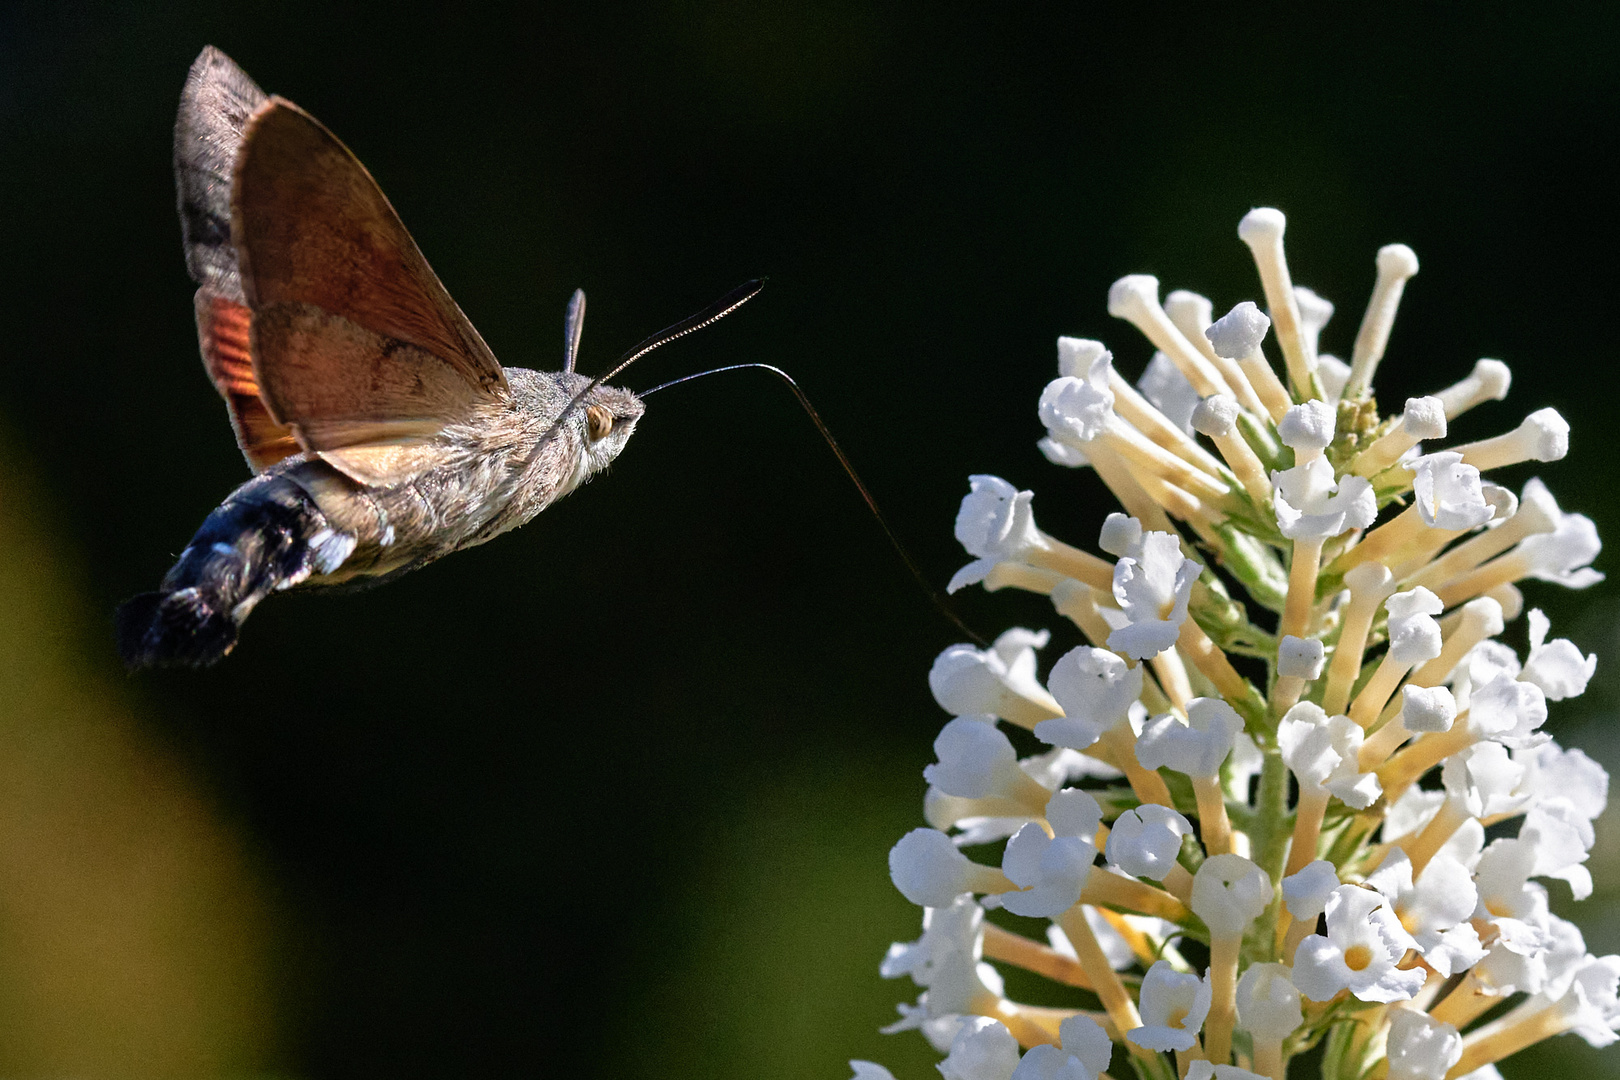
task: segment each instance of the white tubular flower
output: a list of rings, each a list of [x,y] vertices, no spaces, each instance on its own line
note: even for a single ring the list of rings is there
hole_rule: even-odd
[[[1464,922],[1440,934],[1438,943],[1430,947],[1424,954],[1424,962],[1443,978],[1447,978],[1472,968],[1487,955],[1487,950],[1482,944],[1477,931],[1471,923]]]
[[[1515,431],[1458,448],[1469,462],[1484,471],[1529,460],[1549,462],[1559,460],[1567,455],[1569,444],[1569,425],[1554,408],[1543,408],[1529,415]]]
[[[1420,952],[1425,953],[1440,944],[1443,934],[1473,916],[1479,898],[1468,869],[1458,861],[1439,854],[1429,860],[1414,884],[1411,860],[1398,848],[1391,851],[1366,883],[1387,897],[1401,925],[1414,939]]]
[[[879,969],[883,979],[910,976],[916,985],[926,988],[933,984],[935,974],[949,963],[964,961],[971,965],[979,963],[982,952],[983,926],[983,909],[969,894],[956,898],[948,907],[925,908],[923,918],[923,936],[912,943],[892,943]]]
[[[1434,1020],[1422,1013],[1407,1009],[1391,1010],[1387,1050],[1389,1080],[1443,1080],[1450,1068],[1460,1061],[1463,1050],[1462,1038],[1455,1027]]]
[[[1449,798],[1454,798],[1472,818],[1494,818],[1500,814],[1510,814],[1522,809],[1529,797],[1529,792],[1523,792],[1524,766],[1508,756],[1508,749],[1498,743],[1478,743],[1447,758],[1439,774]]]
[[[1110,513],[1105,520],[1099,535],[1099,547],[1107,553],[1119,558],[1126,557],[1137,558],[1141,556],[1144,533],[1141,523],[1134,518],[1120,513]]]
[[[1442,438],[1448,433],[1444,402],[1439,398],[1432,395],[1407,399],[1402,416],[1401,431],[1414,442]]]
[[[1579,928],[1574,924],[1555,915],[1548,914],[1545,925],[1546,941],[1543,957],[1546,966],[1547,978],[1542,991],[1550,998],[1556,999],[1566,993],[1574,976],[1585,963],[1588,956],[1586,944]]]
[[[1218,367],[1188,341],[1163,309],[1158,298],[1158,280],[1152,276],[1136,274],[1120,278],[1109,288],[1108,309],[1110,314],[1130,322],[1179,367],[1201,396],[1216,393],[1230,393],[1232,389],[1223,378]]]
[[[1376,517],[1377,505],[1372,487],[1365,478],[1347,475],[1335,482],[1333,467],[1323,458],[1319,457],[1288,470],[1271,472],[1274,505],[1279,531],[1289,539],[1327,539],[1354,528],[1367,528]]]
[[[1017,779],[1010,789],[1003,789],[984,800],[948,794],[935,786],[930,786],[924,798],[924,815],[929,825],[942,831],[960,830],[952,839],[959,847],[987,843],[1009,837],[1028,821],[1040,817],[1053,792],[1067,782],[1083,778],[1118,779],[1122,774],[1099,760],[1065,748],[1055,748],[1044,753],[1021,759],[1017,767],[1036,787]],[[970,722],[981,718],[967,717]]]
[[[1155,352],[1136,385],[1141,394],[1172,423],[1190,435],[1194,434],[1190,419],[1200,400],[1198,393],[1170,358],[1162,352]]]
[[[1521,827],[1518,839],[1530,845],[1536,856],[1531,875],[1559,879],[1570,883],[1573,897],[1577,900],[1588,898],[1594,889],[1590,871],[1584,865],[1595,838],[1590,821],[1580,816],[1571,803],[1563,800],[1547,800],[1531,807]]]
[[[986,1008],[997,1005],[1004,997],[1004,983],[999,973],[990,964],[971,962],[966,956],[952,956],[936,968],[929,989],[917,1000],[928,1019],[938,1021],[970,1015],[984,1015]]]
[[[1300,702],[1288,711],[1279,724],[1277,736],[1283,759],[1298,780],[1302,793],[1320,795],[1328,792],[1355,809],[1364,809],[1376,801],[1382,790],[1377,774],[1359,772],[1358,760],[1365,733],[1347,715],[1329,716],[1312,702]]]
[[[984,798],[1015,793],[1024,782],[1033,783],[1018,766],[1016,753],[1009,739],[996,727],[993,715],[959,716],[947,723],[933,744],[939,762],[924,767],[924,777],[928,782],[947,794],[968,798]]]
[[[1155,770],[1161,767],[1168,767],[1191,777],[1214,777],[1234,747],[1237,735],[1244,730],[1244,722],[1232,707],[1221,699],[1199,697],[1187,702],[1188,722],[1184,724],[1173,713],[1157,717],[1145,727],[1136,744],[1136,757],[1144,768]]]
[[[1056,918],[1078,903],[1081,891],[1091,872],[1097,852],[1091,841],[1101,821],[1101,810],[1093,797],[1081,790],[1070,788],[1053,795],[1045,813],[1055,835],[1050,836],[1036,823],[1025,824],[1008,842],[1002,859],[1002,872],[1019,890],[999,893],[992,900],[1017,915]]]
[[[1105,351],[1093,359],[1083,377],[1065,376],[1050,383],[1042,393],[1039,404],[1039,415],[1051,438],[1061,443],[1085,445],[1106,430],[1114,416],[1114,394],[1109,385],[1111,354]]]
[[[1165,297],[1163,306],[1166,313],[1180,332],[1190,340],[1200,339],[1213,322],[1213,303],[1209,298],[1189,290],[1177,289],[1172,291]]]
[[[1169,533],[1149,532],[1142,537],[1139,555],[1122,557],[1116,563],[1113,581],[1113,595],[1131,622],[1109,634],[1108,646],[1134,659],[1150,659],[1174,645],[1187,616],[1191,591],[1202,569],[1199,564],[1182,556],[1179,540]]]
[[[1361,397],[1370,386],[1374,372],[1383,356],[1406,281],[1418,272],[1418,261],[1414,252],[1404,244],[1390,244],[1381,248],[1376,257],[1377,274],[1375,285],[1353,347],[1352,369],[1346,392],[1351,397]]]
[[[1596,654],[1584,656],[1572,642],[1564,638],[1546,642],[1551,623],[1540,609],[1532,609],[1528,614],[1530,650],[1519,677],[1540,687],[1549,701],[1560,701],[1583,694],[1595,670],[1597,659]]]
[[[928,1011],[929,993],[923,992],[915,1005],[903,1002],[897,1003],[896,1009],[900,1014],[900,1019],[878,1030],[883,1034],[893,1034],[905,1031],[919,1031],[936,1051],[941,1054],[948,1053],[952,1042],[968,1018],[958,1014],[930,1016]],[[987,965],[980,965],[983,970],[994,974],[994,969]]]
[[[1442,634],[1439,624],[1433,617],[1444,611],[1444,605],[1434,593],[1422,586],[1412,590],[1393,594],[1385,602],[1388,619],[1389,658],[1396,663],[1411,666],[1439,656],[1442,650]]]
[[[1600,958],[1589,956],[1572,978],[1569,989],[1555,1004],[1570,1030],[1581,1036],[1590,1045],[1596,1047],[1608,1046],[1616,1041],[1616,1031],[1620,1029],[1620,956],[1611,955]]]
[[[1194,876],[1189,905],[1208,927],[1210,951],[1208,981],[1212,992],[1205,1049],[1211,1060],[1224,1061],[1230,1056],[1232,1031],[1237,1018],[1236,997],[1241,945],[1249,925],[1268,908],[1275,893],[1270,878],[1259,866],[1240,855],[1225,853],[1212,855],[1203,862]]]
[[[1321,367],[1322,357],[1318,356],[1320,334],[1334,314],[1335,305],[1309,288],[1296,285],[1293,290],[1299,315],[1301,335],[1308,355],[1318,357],[1317,373],[1319,381],[1323,381]],[[1343,388],[1345,379],[1341,377],[1329,393],[1336,401]],[[1344,369],[1343,376],[1348,377],[1349,367],[1340,362]]]
[[[1278,667],[1279,676],[1313,680],[1320,676],[1325,663],[1325,650],[1322,642],[1314,638],[1301,638],[1286,634],[1279,644]]]
[[[1059,1028],[1060,1046],[1045,1044],[1035,1046],[1028,1051],[1013,1074],[1012,1080],[1095,1080],[1108,1066],[1111,1059],[1113,1044],[1099,1024],[1087,1016],[1077,1015],[1064,1019]]]
[[[1076,446],[1058,441],[1050,437],[1043,437],[1037,441],[1037,448],[1047,460],[1053,464],[1069,468],[1080,468],[1090,464],[1090,460],[1083,450]]]
[[[1517,993],[1538,994],[1546,987],[1545,945],[1549,937],[1538,927],[1518,920],[1499,919],[1495,921],[1498,933],[1485,955],[1472,969],[1472,976],[1481,992],[1489,996],[1504,997]]]
[[[1487,742],[1475,745],[1453,755],[1444,762],[1442,778],[1448,797],[1456,800],[1472,817],[1482,818],[1514,813],[1525,805],[1528,796],[1520,791],[1526,768],[1511,758],[1506,748],[1497,743]]]
[[[929,675],[929,685],[937,702],[945,711],[958,715],[991,714],[1028,728],[1062,714],[1062,709],[1037,679],[1035,651],[1047,643],[1050,634],[1015,628],[1002,633],[989,649],[981,650],[965,643],[948,647],[936,659]]]
[[[1045,817],[1056,835],[1060,837],[1076,837],[1089,840],[1094,837],[1102,822],[1102,810],[1095,798],[1086,790],[1070,787],[1054,793],[1046,804]]]
[[[1278,436],[1283,443],[1296,451],[1296,459],[1302,463],[1320,456],[1333,439],[1335,428],[1335,411],[1322,401],[1312,400],[1291,407],[1277,426]]]
[[[1303,939],[1295,955],[1293,982],[1302,994],[1314,1001],[1325,1002],[1344,989],[1360,1000],[1385,1004],[1412,998],[1425,982],[1422,970],[1401,970],[1396,966],[1416,943],[1403,928],[1382,894],[1348,884],[1333,891],[1326,906],[1328,936],[1312,935]]]
[[[1270,319],[1250,301],[1239,304],[1220,320],[1206,328],[1203,333],[1209,344],[1209,351],[1235,364],[1254,392],[1254,396],[1269,418],[1274,421],[1281,420],[1293,403],[1288,392],[1261,350],[1261,343],[1270,326]]]
[[[1296,873],[1283,879],[1282,886],[1285,906],[1294,919],[1314,924],[1316,920],[1325,910],[1328,901],[1336,889],[1340,887],[1340,882],[1333,864],[1325,860],[1318,860],[1310,863]]]
[[[1209,929],[1212,937],[1241,937],[1251,922],[1266,910],[1273,896],[1273,888],[1266,872],[1249,860],[1233,853],[1206,858],[1195,874],[1190,906]]]
[[[895,1080],[893,1074],[885,1067],[873,1062],[855,1059],[851,1059],[848,1063],[854,1072],[851,1080]]]
[[[1413,488],[1414,500],[1424,524],[1434,528],[1458,531],[1472,529],[1491,520],[1495,511],[1485,498],[1478,469],[1463,462],[1462,455],[1451,452],[1438,452],[1418,458],[1411,466],[1414,475]]]
[[[937,1067],[945,1080],[1010,1080],[1019,1062],[1018,1043],[1004,1025],[987,1017],[975,1016],[965,1021],[952,1043],[949,1055]]]
[[[1291,969],[1286,965],[1274,963],[1255,963],[1247,969],[1238,982],[1236,1002],[1239,1027],[1251,1033],[1256,1039],[1281,1040],[1294,1032],[1303,1022],[1300,994],[1291,981]]]
[[[1402,688],[1402,703],[1400,721],[1407,731],[1413,733],[1440,732],[1449,730],[1457,714],[1457,703],[1451,691],[1443,686],[1425,688],[1408,685]]]
[[[1192,420],[1195,431],[1215,439],[1233,434],[1240,414],[1240,408],[1235,398],[1225,395],[1216,395],[1200,400],[1194,411]]]
[[[1143,687],[1143,674],[1140,666],[1132,668],[1113,652],[1082,645],[1059,659],[1051,671],[1048,681],[1052,696],[1060,705],[1064,716],[1038,723],[1033,731],[1037,737],[1055,746],[1083,750],[1096,742],[1104,732],[1128,719],[1130,707],[1140,697]]]
[[[1195,975],[1178,973],[1167,961],[1158,961],[1149,969],[1142,982],[1140,993],[1140,1009],[1143,1025],[1124,1033],[1129,1041],[1142,1048],[1155,1051],[1186,1051],[1195,1045],[1211,1005],[1211,988],[1209,982]]]
[[[1237,305],[1223,317],[1212,324],[1204,333],[1217,355],[1236,360],[1247,358],[1260,350],[1262,342],[1272,322],[1254,303],[1246,301]]]
[[[910,901],[923,907],[942,908],[951,906],[960,894],[972,892],[993,892],[1005,887],[1003,875],[992,868],[974,863],[961,853],[944,833],[934,829],[918,828],[904,835],[891,851],[889,857],[891,878],[899,891]]]
[[[1547,713],[1544,694],[1540,687],[1530,682],[1522,682],[1504,669],[1482,686],[1476,685],[1470,688],[1468,722],[1469,730],[1478,738],[1492,740],[1512,748],[1533,746],[1546,741],[1548,736],[1537,730],[1546,719]],[[1471,676],[1479,665],[1471,664]]]
[[[1387,432],[1359,454],[1353,462],[1353,471],[1360,476],[1372,477],[1394,465],[1422,441],[1443,438],[1448,432],[1443,402],[1438,397],[1418,397],[1408,399],[1399,425]]]
[[[1600,553],[1602,545],[1593,522],[1584,515],[1561,513],[1554,531],[1526,537],[1514,551],[1528,566],[1528,576],[1582,590],[1603,580],[1603,574],[1590,568],[1591,561]]]
[[[1536,869],[1537,851],[1528,838],[1504,839],[1492,841],[1482,853],[1474,869],[1474,879],[1481,899],[1475,917],[1491,919],[1499,924],[1504,920],[1513,920],[1538,926],[1544,923],[1547,909],[1546,889],[1529,881]]]
[[[1566,799],[1588,822],[1597,819],[1606,808],[1609,778],[1604,768],[1578,749],[1565,750],[1552,741],[1533,747],[1513,751],[1514,760],[1524,766],[1523,789],[1541,800]]]
[[[1507,365],[1500,360],[1482,359],[1477,361],[1469,376],[1437,395],[1444,402],[1447,419],[1451,420],[1471,408],[1486,401],[1505,399],[1511,384],[1511,372]]]
[[[1350,366],[1336,356],[1329,354],[1322,354],[1317,357],[1316,377],[1329,404],[1337,405],[1341,399],[1350,374]]]
[[[1160,880],[1176,865],[1183,837],[1193,834],[1192,826],[1185,817],[1173,809],[1155,804],[1144,804],[1139,807],[1124,811],[1115,821],[1106,842],[1106,856],[1108,861],[1134,876]]]
[[[1418,833],[1433,820],[1448,798],[1444,792],[1425,790],[1414,786],[1407,789],[1389,808],[1385,818],[1384,831],[1385,840],[1393,840]]]
[[[951,593],[982,580],[998,562],[1024,561],[1029,552],[1049,547],[1048,539],[1035,525],[1031,506],[1033,491],[1019,491],[1010,483],[996,476],[980,474],[969,477],[970,493],[963,498],[955,522],[955,537],[975,560],[956,572],[946,589]]]
[[[1090,339],[1061,336],[1057,338],[1058,372],[1061,377],[1087,378],[1098,360],[1106,357],[1111,359],[1111,354],[1102,342]]]

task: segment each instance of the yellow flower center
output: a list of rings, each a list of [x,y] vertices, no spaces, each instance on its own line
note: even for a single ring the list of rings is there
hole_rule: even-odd
[[[1372,951],[1365,945],[1357,944],[1346,950],[1344,956],[1345,965],[1351,970],[1358,972],[1364,970],[1371,964],[1373,957]]]

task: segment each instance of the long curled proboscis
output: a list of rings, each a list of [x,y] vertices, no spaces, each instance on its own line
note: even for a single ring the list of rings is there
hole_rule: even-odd
[[[874,498],[824,421],[798,384],[783,370],[765,363],[741,363],[683,376],[654,387],[638,395],[643,398],[670,387],[714,374],[752,368],[764,370],[777,376],[788,386],[849,477],[913,579],[939,613],[980,647],[989,647],[989,641],[970,627],[960,618],[940,591],[921,571],[880,510]]]

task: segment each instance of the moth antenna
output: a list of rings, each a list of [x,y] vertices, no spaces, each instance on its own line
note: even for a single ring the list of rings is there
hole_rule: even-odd
[[[676,378],[639,394],[643,398],[670,387],[714,374],[752,368],[764,370],[780,378],[789,388],[829,447],[863,499],[895,551],[914,580],[940,614],[980,647],[989,647],[990,642],[967,625],[954,611],[946,598],[921,571],[880,510],[875,500],[826,424],[801,388],[785,371],[765,363],[743,363],[709,370]]]
[[[570,400],[539,440],[522,467],[525,471],[533,465],[541,452],[556,435],[565,421],[584,401],[592,391],[620,373],[641,357],[662,346],[719,321],[751,299],[763,288],[766,279],[760,278],[745,282],[702,311],[668,327],[651,336],[622,356],[610,371],[596,377]],[[584,306],[583,293],[576,291],[582,315]]]
[[[565,318],[565,347],[563,372],[568,373],[574,372],[582,335],[586,304],[586,297],[583,289],[576,289],[569,301]]]

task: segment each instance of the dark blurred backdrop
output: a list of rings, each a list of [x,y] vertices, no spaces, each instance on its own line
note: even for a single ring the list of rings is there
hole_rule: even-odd
[[[108,775],[158,768],[215,839],[186,865],[226,876],[213,916],[151,922],[154,956],[182,940],[208,957],[175,962],[191,1012],[175,1013],[155,974],[95,1014],[113,1033],[101,1058],[43,989],[77,943],[98,942],[135,881],[157,907],[194,894],[134,845],[98,908],[0,902],[0,951],[33,956],[32,976],[5,960],[9,1071],[283,1073],[303,1076],[842,1077],[847,1056],[880,1058],[911,1078],[933,1075],[919,1038],[874,1033],[915,990],[876,978],[885,944],[916,936],[916,913],[887,884],[886,848],[920,818],[921,770],[942,717],[924,683],[933,655],[960,636],[927,607],[791,398],[758,372],[717,378],[659,396],[613,472],[513,535],[362,596],[273,598],[248,622],[239,652],[208,673],[121,676],[111,649],[111,608],[156,581],[209,509],[246,475],[219,401],[200,369],[173,205],[169,131],[186,66],[207,42],[327,123],[367,163],[453,294],[506,365],[556,368],[568,291],[589,291],[584,371],[751,276],[770,275],[767,292],[723,325],[648,358],[624,382],[634,388],[715,364],[769,361],[801,380],[929,576],[942,583],[965,559],[950,530],[968,472],[991,471],[1034,489],[1045,529],[1088,546],[1108,505],[1094,479],[1045,464],[1034,407],[1062,333],[1105,338],[1133,378],[1151,351],[1103,302],[1110,281],[1140,271],[1230,305],[1260,293],[1235,223],[1253,205],[1284,208],[1294,277],[1340,305],[1323,347],[1347,356],[1381,243],[1405,241],[1421,256],[1379,382],[1386,402],[1450,384],[1484,354],[1514,365],[1514,395],[1456,426],[1465,439],[1495,432],[1549,403],[1574,425],[1573,457],[1541,470],[1561,500],[1616,535],[1615,183],[1618,18],[1612,5],[1217,6],[762,3],[117,5],[12,3],[0,6],[1,502],[18,539],[0,554],[31,619],[0,631],[11,669],[68,689],[28,713],[11,694],[14,756],[58,764],[110,729],[98,720],[36,746],[56,709],[123,716]],[[1619,665],[1611,592],[1529,587],[1562,632]],[[1553,729],[1612,762],[1613,689],[1555,708]],[[1620,948],[1613,907],[1620,856],[1600,825],[1599,894],[1580,916],[1593,949]],[[974,591],[959,597],[965,618],[988,631],[1055,622],[1046,604]],[[86,854],[83,823],[4,864],[13,890]],[[115,809],[92,777],[75,803],[85,820],[152,820],[154,851],[174,818],[138,793]],[[1566,1038],[1543,1060],[1615,1070]],[[15,829],[48,813],[17,804]],[[152,1010],[181,1018],[141,1034]]]

